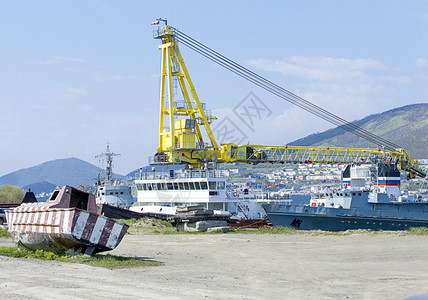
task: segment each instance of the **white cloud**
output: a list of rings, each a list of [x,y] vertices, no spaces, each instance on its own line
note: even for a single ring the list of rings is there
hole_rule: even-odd
[[[380,78],[386,81],[388,81],[394,84],[402,85],[405,84],[410,83],[412,79],[410,76],[393,76],[387,75],[389,76],[381,76]]]
[[[386,93],[391,86],[407,84],[412,81],[412,77],[399,74],[400,72],[387,67],[377,60],[366,58],[349,59],[345,58],[292,56],[281,60],[273,60],[261,58],[249,61],[250,65],[260,70],[268,71],[299,78],[298,82],[290,81],[287,89],[306,100],[348,121],[353,121],[374,113],[380,112],[399,105],[393,103]],[[336,126],[311,114],[296,106],[291,107],[280,99],[271,110],[275,113],[272,117],[264,119],[257,127],[255,132],[249,132],[249,139],[251,143],[275,144],[289,142],[315,132],[320,132]],[[277,97],[272,97],[272,101],[277,101]]]
[[[394,107],[399,106],[399,103],[394,104],[386,94],[391,85],[401,85],[411,83],[413,77],[406,75],[401,75],[399,71],[388,68],[379,61],[369,58],[347,59],[349,58],[291,56],[282,60],[254,59],[249,62],[252,66],[262,70],[275,72],[285,75],[299,78],[298,82],[289,90],[307,100],[349,121],[355,120],[370,114]]]
[[[313,57],[293,56],[282,60],[272,60],[260,58],[248,61],[250,65],[256,68],[268,71],[278,72],[287,75],[299,77],[310,80],[325,81],[340,81],[354,79],[367,79],[368,74],[364,71],[371,70],[377,70],[386,68],[379,62],[372,59],[354,59],[323,57]]]
[[[416,66],[420,68],[423,68],[428,67],[428,59],[426,58],[417,58],[415,62]]]
[[[63,64],[69,62],[85,63],[88,61],[86,60],[81,58],[71,57],[67,57],[56,55],[55,55],[46,60],[36,61],[35,64]]]
[[[83,95],[87,93],[87,91],[85,88],[77,87],[70,86],[62,83],[57,83],[46,89],[41,90],[38,94],[39,98],[44,99],[58,100],[63,99],[73,99]]]

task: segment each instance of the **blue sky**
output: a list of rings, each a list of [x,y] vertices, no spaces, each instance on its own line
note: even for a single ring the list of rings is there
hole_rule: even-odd
[[[96,155],[103,151],[108,141],[113,151],[122,155],[115,160],[115,172],[125,174],[147,163],[147,157],[155,152],[157,141],[159,74],[159,41],[152,38],[153,27],[149,24],[158,17],[167,17],[170,24],[219,52],[308,100],[350,121],[407,104],[428,102],[428,2],[421,1],[210,1],[0,1],[0,116],[2,121],[0,128],[0,175],[58,158],[76,157],[97,165]],[[249,143],[257,144],[283,144],[312,133],[322,131],[333,126],[256,87],[182,46],[181,51],[200,97],[218,117],[218,122],[228,117],[243,130]],[[239,123],[232,111],[252,91],[272,112],[269,116],[257,120],[251,130]]]

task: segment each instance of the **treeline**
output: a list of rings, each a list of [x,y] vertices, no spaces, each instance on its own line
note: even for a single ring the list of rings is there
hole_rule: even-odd
[[[15,186],[9,185],[4,185],[0,187],[0,203],[21,203],[25,194],[25,192],[21,189]]]

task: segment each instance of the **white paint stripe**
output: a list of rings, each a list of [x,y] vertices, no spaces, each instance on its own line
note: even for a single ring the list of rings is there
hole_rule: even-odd
[[[57,225],[55,226],[59,227],[60,223],[61,212],[59,211],[55,211],[54,214],[55,214],[55,218],[54,225]]]
[[[47,223],[50,225],[54,224],[52,223],[53,221],[53,214],[55,214],[51,211],[46,212],[48,213],[48,216]]]
[[[40,222],[41,217],[41,213],[39,212],[35,212],[33,217],[32,224],[39,224]]]
[[[18,218],[20,214],[16,212],[12,212],[13,218],[13,224],[16,224],[18,220]]]
[[[44,233],[46,232],[45,229],[47,224],[45,222],[47,213],[48,212],[44,211],[41,213],[41,217],[39,225],[39,231]]]
[[[70,232],[71,230],[70,226],[71,228],[70,219],[71,211],[65,211],[63,215],[63,222],[62,231],[63,233]]]
[[[23,214],[20,212],[18,212],[17,223],[20,224],[22,223],[23,218]]]
[[[22,213],[18,212],[16,212],[17,215],[16,220],[16,224],[20,224],[21,222],[22,217]]]
[[[22,224],[28,224],[29,216],[30,218],[30,213],[23,213],[23,217]]]
[[[119,236],[121,232],[123,226],[117,223],[115,223],[111,231],[111,233],[108,240],[106,244],[106,247],[113,249],[114,249],[117,244]]]
[[[24,220],[26,215],[25,213],[20,212],[20,215],[19,224],[24,224]]]
[[[13,232],[14,224],[15,222],[14,221],[16,213],[15,213],[11,211],[12,212],[6,212],[7,220],[8,224],[8,228],[10,232]]]
[[[36,213],[31,213],[27,222],[30,226],[31,225],[35,223],[34,222],[38,214]],[[31,226],[30,229],[31,231]]]
[[[80,239],[82,235],[86,225],[89,215],[89,213],[81,211],[79,214],[79,215],[74,227],[73,234],[77,239]]]
[[[23,224],[21,225],[25,224],[26,218],[28,218],[28,213],[22,212],[21,211],[22,218],[21,216],[20,224]]]
[[[96,222],[92,233],[90,237],[89,241],[94,244],[98,244],[99,241],[105,225],[106,223],[106,219],[104,218],[98,217]]]

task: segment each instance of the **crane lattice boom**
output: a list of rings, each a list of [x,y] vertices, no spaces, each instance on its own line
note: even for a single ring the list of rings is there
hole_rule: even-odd
[[[163,41],[159,47],[162,53],[161,60],[159,137],[157,152],[152,163],[182,163],[198,168],[211,164],[226,162],[235,163],[307,163],[340,164],[361,163],[372,164],[384,160],[395,162],[399,169],[406,171],[410,177],[425,176],[414,159],[398,146],[334,115],[295,95],[224,57],[172,27],[165,25],[155,30],[154,37]],[[329,147],[285,146],[251,145],[237,145],[233,143],[217,144],[209,124],[214,118],[206,114],[204,106],[199,99],[177,44],[176,37],[184,44],[199,53],[218,63],[226,68],[274,94],[303,108],[326,120],[378,145],[378,148],[351,148]],[[173,82],[178,82],[183,100],[177,100],[178,96],[174,96]],[[204,142],[204,136],[208,138],[209,142]]]

